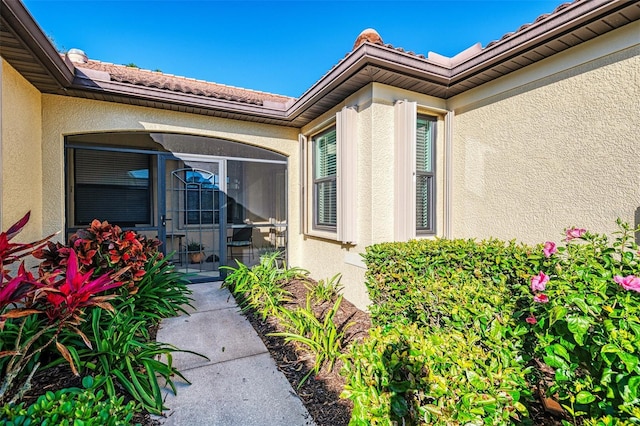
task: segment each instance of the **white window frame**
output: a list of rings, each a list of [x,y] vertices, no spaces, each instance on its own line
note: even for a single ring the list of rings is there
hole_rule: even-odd
[[[355,107],[345,107],[336,113],[335,120],[325,123],[304,135],[300,135],[299,139],[301,146],[300,152],[303,157],[302,164],[306,166],[306,170],[301,171],[303,182],[301,186],[302,198],[305,202],[302,216],[305,222],[303,226],[307,235],[333,240],[349,245],[355,245],[357,238],[357,193],[356,183],[358,166],[357,161],[357,111]],[[315,150],[314,143],[316,137],[327,131],[334,126],[336,130],[336,148],[337,152],[336,165],[336,227],[318,226],[316,218],[316,203],[314,161]]]

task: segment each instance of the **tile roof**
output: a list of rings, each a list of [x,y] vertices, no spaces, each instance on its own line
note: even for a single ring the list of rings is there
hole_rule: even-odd
[[[108,74],[111,81],[189,94],[249,104],[262,105],[269,103],[287,104],[295,100],[295,98],[224,85],[153,71],[92,60],[82,63],[74,63],[76,68],[93,70]]]
[[[536,18],[532,23],[528,23],[520,26],[516,31],[507,33],[500,38],[501,39],[489,42],[482,50],[483,51],[492,47],[506,40],[511,38],[515,35],[523,32],[530,27],[538,24],[549,19],[568,7],[572,6],[576,3],[585,1],[587,0],[572,0],[572,1],[560,4],[553,12],[543,14]],[[431,59],[422,54],[417,54],[412,51],[408,51],[401,47],[399,47],[386,43],[376,43],[384,46],[384,47],[422,59]],[[360,44],[356,44],[354,49]],[[346,54],[348,56],[350,52]]]

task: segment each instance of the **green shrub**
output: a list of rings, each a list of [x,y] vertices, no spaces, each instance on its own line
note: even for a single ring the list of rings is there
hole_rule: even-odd
[[[0,419],[3,425],[12,426],[46,425],[77,426],[122,426],[132,424],[133,413],[139,410],[133,400],[124,405],[124,397],[106,399],[102,390],[97,389],[101,380],[99,378],[95,384],[91,377],[85,377],[82,382],[85,389],[73,388],[62,389],[54,393],[50,391],[39,397],[37,401],[26,408],[23,403],[17,405],[6,404],[0,408]]]
[[[342,373],[348,377],[343,396],[351,399],[354,404],[350,425],[386,425],[399,424],[460,425],[505,424],[523,419],[526,415],[526,409],[520,401],[526,384],[521,366],[507,349],[502,355],[486,350],[479,344],[481,337],[472,331],[465,333],[454,330],[445,333],[440,328],[429,332],[413,324],[409,325],[397,324],[393,326],[379,327],[370,330],[370,337],[363,342],[352,346]]]
[[[414,240],[403,243],[384,243],[367,247],[364,259],[367,265],[366,284],[372,303],[370,307],[373,323],[379,325],[416,322],[426,326],[443,325],[443,321],[465,327],[469,316],[495,315],[496,311],[509,312],[509,306],[503,306],[505,301],[518,302],[529,278],[537,268],[541,257],[529,256],[535,249],[528,246],[494,240],[478,242],[471,240],[437,240]],[[457,288],[461,283],[466,289]]]
[[[553,248],[539,271],[533,276],[530,284],[529,307],[523,311],[534,334],[534,355],[554,369],[554,381],[548,390],[548,394],[556,394],[567,411],[577,417],[584,415],[595,417],[612,415],[616,418],[640,422],[640,293],[640,264],[638,246],[634,241],[634,232],[625,224],[618,222],[621,228],[612,242],[604,235],[593,234],[582,229],[572,228],[567,230],[564,247],[557,247],[551,242],[546,243]]]

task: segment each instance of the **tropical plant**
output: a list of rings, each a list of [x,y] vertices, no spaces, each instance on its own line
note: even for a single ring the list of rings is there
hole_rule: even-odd
[[[194,299],[189,298],[192,292],[187,286],[189,282],[186,275],[176,270],[175,265],[160,257],[162,253],[157,253],[151,256],[150,261],[145,264],[145,273],[141,280],[137,282],[137,288],[132,292],[126,290],[119,296],[117,300],[112,302],[116,307],[120,307],[120,301],[126,301],[131,310],[130,314],[135,315],[152,323],[157,323],[162,319],[188,313],[186,309]]]
[[[103,310],[94,309],[91,313],[92,340],[96,346],[93,351],[70,345],[69,350],[75,363],[81,367],[104,377],[104,386],[108,397],[117,397],[116,383],[126,390],[141,406],[153,413],[160,414],[164,408],[161,389],[158,381],[160,377],[176,393],[173,378],[177,376],[189,383],[187,379],[174,367],[172,353],[177,352],[186,352],[206,358],[205,356],[189,351],[180,350],[172,345],[150,340],[146,327],[147,323],[143,316],[137,316],[128,304],[122,304],[116,313],[103,318]]]
[[[542,255],[544,262],[537,274],[532,274],[529,284],[529,306],[522,311],[523,320],[529,323],[535,338],[533,343],[535,355],[555,372],[547,392],[558,397],[566,410],[575,418],[585,416],[589,417],[612,416],[616,419],[640,422],[640,293],[640,254],[634,237],[640,228],[633,230],[625,223],[617,221],[620,228],[611,242],[607,236],[591,233],[581,228],[566,229],[564,247],[548,241],[544,246]]]
[[[104,391],[99,388],[104,378],[98,377],[94,380],[91,376],[83,377],[82,382],[84,389],[76,388],[66,388],[54,392],[48,391],[37,399],[34,403],[26,407],[21,403],[17,405],[6,404],[0,408],[0,417],[7,425],[20,426],[39,425],[82,426],[119,426],[132,425],[134,411],[138,411],[138,406],[134,401],[124,402],[124,397],[105,399]]]
[[[250,268],[237,260],[237,268],[224,266],[220,268],[230,271],[222,285],[230,290],[238,300],[239,304],[244,311],[251,309],[261,313],[264,321],[268,316],[277,314],[279,305],[288,300],[289,292],[284,288],[284,284],[291,279],[301,278],[306,276],[308,272],[299,268],[278,267],[277,252],[261,257],[260,263]]]
[[[60,266],[65,265],[70,252],[75,251],[83,271],[92,269],[96,275],[102,274],[106,271],[114,271],[127,270],[120,276],[121,281],[125,282],[130,290],[134,290],[137,281],[141,280],[145,273],[145,265],[153,256],[157,262],[162,259],[162,255],[157,251],[161,241],[154,238],[149,239],[142,235],[130,230],[124,232],[119,226],[94,220],[88,228],[79,230],[69,238],[69,246],[58,243],[49,242],[47,247],[35,252],[34,257],[41,259],[40,269],[42,273],[51,272]]]
[[[307,289],[317,301],[321,302],[325,301],[328,302],[333,300],[343,288],[340,282],[342,275],[339,273],[328,279],[321,279],[315,284],[307,282],[305,285]]]
[[[345,332],[354,323],[349,323],[342,327],[338,328],[333,319],[341,304],[343,296],[339,296],[332,307],[325,313],[323,318],[317,318],[311,307],[312,294],[308,293],[305,307],[292,310],[281,308],[276,315],[282,326],[288,331],[271,333],[268,335],[283,337],[286,342],[293,342],[304,346],[315,356],[314,367],[300,382],[300,387],[312,373],[318,374],[321,368],[326,365],[328,371],[331,371],[335,362],[341,355]]]
[[[18,399],[30,386],[30,380],[40,365],[37,359],[41,353],[54,344],[62,357],[68,362],[73,372],[78,373],[67,348],[58,338],[63,331],[70,331],[79,336],[86,346],[91,347],[91,343],[78,327],[82,320],[84,309],[92,307],[110,310],[114,309],[108,302],[114,295],[96,295],[118,287],[123,283],[115,281],[115,276],[104,274],[92,280],[93,269],[84,273],[79,270],[78,260],[75,254],[71,252],[65,265],[50,272],[41,271],[38,278],[26,270],[24,264],[20,265],[14,278],[4,266],[34,252],[45,239],[29,244],[9,243],[11,239],[21,231],[28,221],[29,213],[6,232],[0,234],[0,256],[2,256],[2,271],[0,287],[0,329],[9,328],[13,343],[3,339],[2,345],[5,349],[0,354],[0,358],[9,358],[2,364],[3,370],[2,381],[0,385],[0,402],[4,401],[13,391],[13,400]],[[26,379],[17,391],[13,388],[15,380],[22,376],[28,365],[30,370]],[[7,328],[7,322],[12,323]]]

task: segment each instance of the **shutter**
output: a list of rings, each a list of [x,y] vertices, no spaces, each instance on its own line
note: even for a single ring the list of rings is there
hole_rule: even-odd
[[[415,237],[416,211],[416,137],[417,103],[400,100],[395,103],[394,136],[395,152],[394,169],[394,240],[399,241],[406,241]]]
[[[338,174],[337,179],[338,205],[337,238],[344,243],[355,244],[357,240],[357,173],[358,167],[357,150],[358,144],[357,135],[357,110],[353,107],[345,107],[337,114],[336,121],[338,147]]]
[[[299,234],[303,234],[307,229],[306,207],[307,201],[306,195],[307,181],[306,171],[307,159],[307,137],[299,133],[298,137],[299,143],[299,183],[300,187],[299,206]]]

